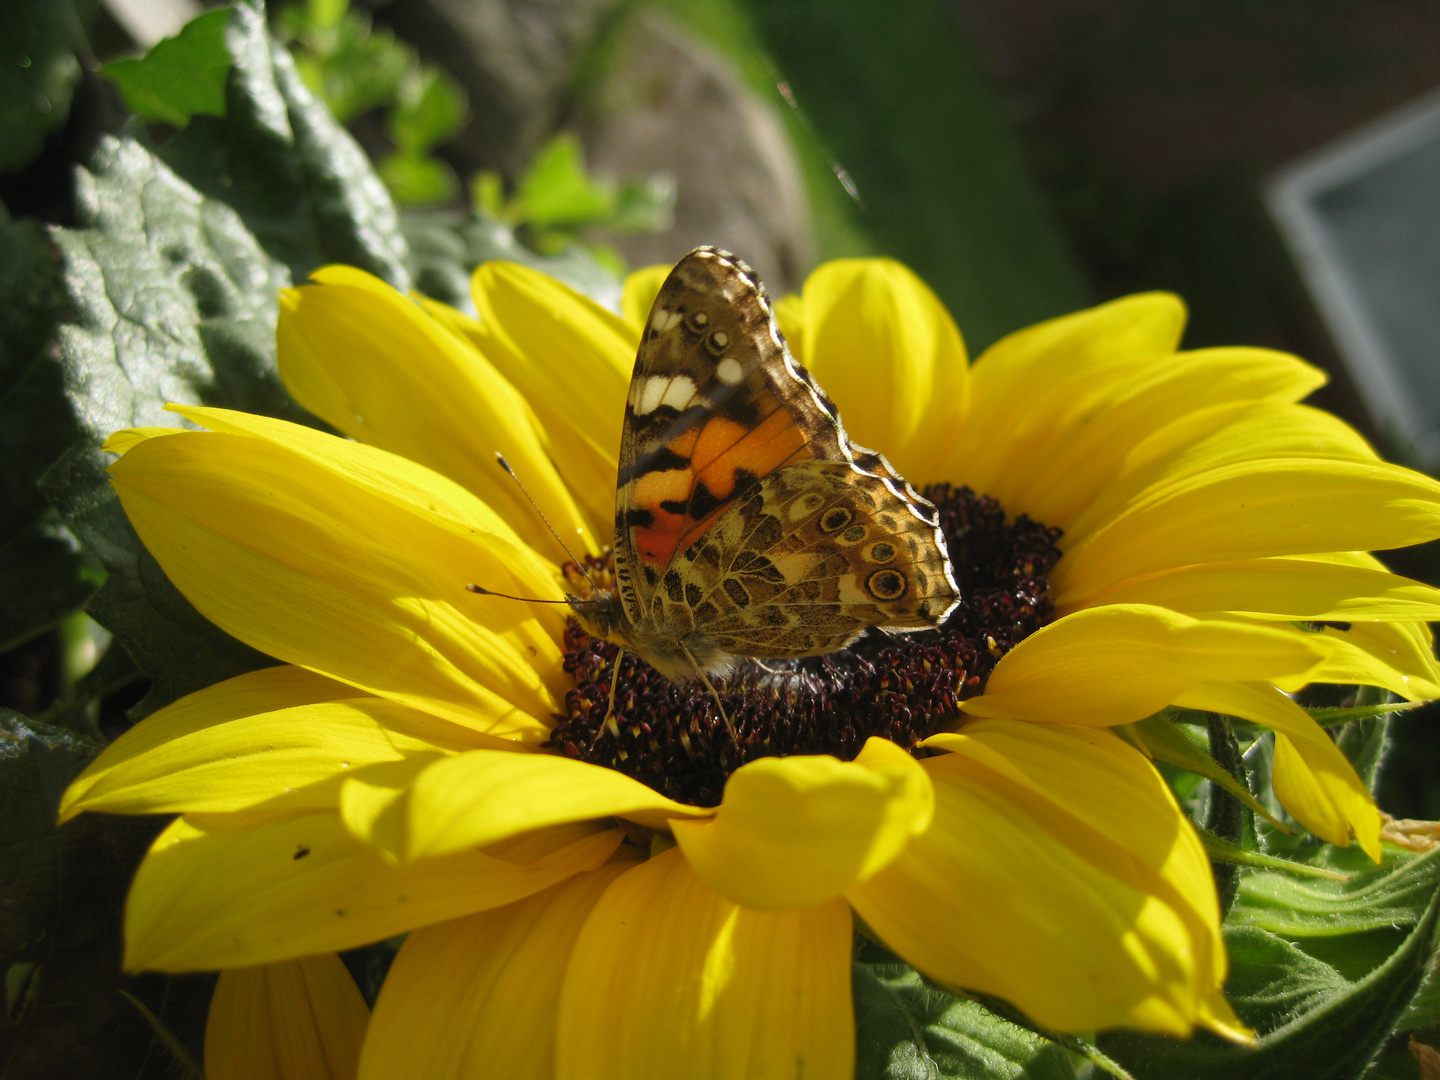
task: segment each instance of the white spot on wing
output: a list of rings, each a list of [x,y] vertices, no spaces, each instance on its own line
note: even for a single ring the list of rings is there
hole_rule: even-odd
[[[663,405],[682,411],[695,398],[695,382],[686,376],[651,376],[636,383],[631,392],[633,413],[641,416],[650,414]]]
[[[652,316],[651,323],[652,328],[657,332],[663,333],[675,327],[680,321],[682,317],[679,313],[662,308],[657,308]]]
[[[669,385],[662,398],[660,404],[669,406],[678,411],[682,411],[693,401],[696,391],[696,386],[693,380],[685,376],[676,376],[671,378]]]
[[[737,385],[743,377],[743,368],[740,362],[733,358],[726,358],[716,367],[716,375],[719,380],[727,385]]]

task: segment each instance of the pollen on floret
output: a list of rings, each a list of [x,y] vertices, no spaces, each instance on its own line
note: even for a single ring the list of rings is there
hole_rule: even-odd
[[[575,680],[547,743],[562,754],[623,772],[678,801],[705,806],[719,804],[727,776],[746,762],[765,756],[828,754],[852,760],[870,736],[882,736],[909,750],[928,736],[955,726],[960,701],[979,694],[999,658],[1054,617],[1047,576],[1060,557],[1059,530],[1021,516],[1009,522],[998,501],[944,483],[926,488],[924,495],[936,505],[961,594],[961,603],[939,629],[900,635],[871,630],[851,647],[817,657],[795,660],[746,661],[717,688],[734,732],[722,721],[711,693],[700,683],[673,684],[631,653],[623,655],[615,693],[615,715],[606,722],[616,645],[592,638],[572,618],[564,639],[564,668]],[[588,576],[599,588],[613,588],[613,558],[586,557]],[[566,574],[578,583],[584,579],[572,563]]]

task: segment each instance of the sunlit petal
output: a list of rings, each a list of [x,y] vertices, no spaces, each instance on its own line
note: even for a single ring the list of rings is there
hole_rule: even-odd
[[[722,896],[755,909],[784,910],[806,907],[831,899],[856,882],[868,878],[896,857],[910,838],[929,827],[934,799],[927,776],[913,757],[888,740],[871,737],[853,763],[826,756],[764,757],[739,768],[727,781],[722,804],[713,820],[671,822],[675,837],[694,870]]]
[[[1308,675],[1327,656],[1327,645],[1316,636],[1235,621],[1197,620],[1157,606],[1111,605],[1072,613],[1027,637],[1001,659],[990,676],[983,695],[963,701],[960,707],[972,715],[1103,726],[1139,721],[1169,704],[1190,685],[1216,678],[1249,680]]]
[[[1106,731],[983,720],[929,742],[952,752],[921,762],[935,784],[936,812],[931,829],[913,840],[888,868],[848,892],[857,912],[890,948],[942,983],[1004,997],[1046,1028],[1077,1032],[1124,1025],[1186,1036],[1195,1023],[1233,1016],[1219,993],[1227,970],[1213,883],[1203,848],[1160,776],[1140,754]]]
[[[669,1080],[681,1062],[686,1080],[792,1080],[796,1077],[848,1078],[853,1071],[855,1033],[850,990],[851,922],[849,908],[840,900],[797,911],[765,912],[742,908],[716,894],[689,867],[679,849],[672,849],[620,876],[601,897],[581,933],[566,975],[559,1008],[557,1080]],[[616,972],[624,971],[623,992],[616,992]]]
[[[298,402],[348,436],[384,449],[439,472],[472,491],[510,523],[532,546],[548,552],[553,541],[524,494],[496,464],[495,453],[504,453],[555,528],[577,548],[590,543],[584,521],[549,459],[531,407],[469,340],[426,312],[440,307],[413,301],[377,278],[350,267],[332,266],[314,272],[311,284],[283,292],[277,335],[280,374]]]
[[[411,932],[389,971],[372,1019],[360,1066],[361,1080],[474,1080],[500,1076],[508,1080],[551,1080],[555,1075],[556,1017],[563,980],[576,939],[596,902],[613,880],[636,864],[622,860],[579,874],[517,903]]]
[[[126,909],[126,968],[183,971],[251,965],[364,945],[419,927],[513,902],[605,861],[621,840],[621,831],[578,827],[554,830],[556,849],[523,863],[476,850],[399,866],[350,834],[334,812],[294,816],[224,815],[177,819],[153,844],[133,882]]]

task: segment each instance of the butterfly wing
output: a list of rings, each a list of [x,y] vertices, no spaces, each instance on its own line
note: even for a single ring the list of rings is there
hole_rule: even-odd
[[[900,633],[935,627],[959,599],[943,544],[936,545],[934,526],[902,505],[884,479],[858,471],[848,464],[813,460],[773,472],[733,504],[700,540],[678,555],[665,577],[677,579],[701,639],[699,651],[778,658],[817,655],[843,647],[871,625]],[[652,618],[674,603],[674,589],[662,589],[653,602]]]
[[[662,285],[643,333],[628,394],[619,464],[615,534],[616,570],[621,602],[633,627],[651,637],[684,637],[708,616],[678,563],[740,500],[778,498],[765,482],[804,463],[834,463],[839,475],[858,473],[879,503],[901,510],[926,534],[929,553],[938,555],[951,598],[942,604],[937,593],[931,626],[942,620],[958,599],[932,506],[913,491],[882,456],[850,444],[833,405],[787,350],[760,282],[743,262],[715,249],[701,248],[682,259]],[[778,656],[763,640],[742,651],[745,655]]]

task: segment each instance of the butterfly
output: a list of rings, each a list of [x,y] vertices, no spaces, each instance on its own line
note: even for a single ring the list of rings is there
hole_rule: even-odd
[[[850,442],[834,405],[790,353],[757,275],[733,254],[704,246],[683,257],[662,284],[643,332],[627,397],[619,456],[614,534],[615,590],[565,596],[587,633],[629,650],[673,682],[730,674],[741,657],[776,659],[819,655],[845,647],[872,626],[900,634],[939,626],[960,601],[936,509],[907,483],[882,455]]]

